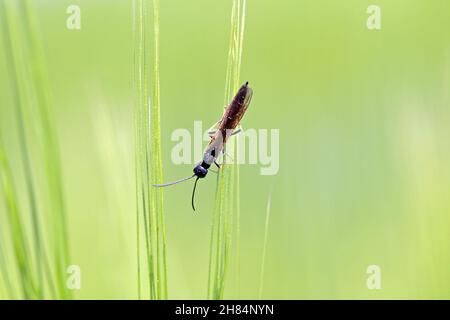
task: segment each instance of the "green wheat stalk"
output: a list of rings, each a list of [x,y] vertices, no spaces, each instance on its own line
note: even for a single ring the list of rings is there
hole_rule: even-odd
[[[61,163],[59,149],[53,116],[53,103],[49,89],[50,88],[44,56],[44,50],[38,34],[38,22],[35,16],[30,0],[24,0],[22,9],[24,18],[23,22],[25,26],[29,47],[32,76],[32,82],[36,96],[36,102],[41,122],[40,126],[42,130],[43,139],[43,154],[50,197],[50,205],[51,219],[53,222],[54,245],[53,258],[55,267],[57,282],[57,287],[59,296],[66,299],[72,297],[71,292],[67,289],[65,277],[66,270],[70,259],[67,220],[67,216],[63,191],[63,185]]]
[[[69,257],[68,241],[59,155],[54,122],[52,120],[52,103],[50,97],[43,50],[37,33],[38,25],[32,9],[28,0],[10,1],[1,1],[2,32],[5,43],[5,50],[9,76],[11,80],[17,123],[20,151],[24,169],[25,182],[31,217],[31,230],[27,230],[24,213],[20,213],[19,203],[14,191],[13,176],[7,164],[6,153],[3,146],[3,191],[9,214],[9,226],[13,239],[13,249],[22,284],[21,293],[26,298],[70,298],[65,281],[65,271]],[[47,192],[35,188],[37,179],[33,172],[33,168],[40,166],[39,160],[43,161],[45,181],[39,181],[48,187]],[[34,138],[41,147],[42,159],[30,151],[28,132],[39,133]],[[49,208],[46,217],[42,216],[43,208],[37,205],[44,203],[49,196]],[[27,248],[28,235],[33,239],[33,248]],[[47,242],[53,247],[49,254],[46,247]],[[34,258],[34,264],[29,258],[28,251]],[[26,261],[22,261],[24,253]],[[23,269],[26,262],[27,268]]]
[[[24,225],[23,216],[20,211],[18,198],[15,189],[12,175],[9,163],[6,157],[6,153],[2,142],[0,140],[0,171],[2,183],[2,191],[7,210],[7,221],[11,236],[14,256],[14,264],[18,272],[21,288],[19,289],[21,297],[27,299],[38,298],[38,295],[32,266],[28,258],[30,250],[28,245],[28,241]],[[2,263],[2,272],[3,278],[8,278],[11,274]],[[13,296],[12,286],[9,291],[9,296]]]
[[[149,293],[150,299],[167,299],[167,279],[165,226],[163,206],[163,196],[162,189],[153,187],[150,185],[162,183],[162,167],[160,125],[160,95],[159,72],[159,0],[152,1],[153,7],[153,63],[150,67],[149,57],[151,53],[151,43],[148,31],[151,27],[149,20],[149,1],[141,0],[134,0],[133,4],[134,70],[133,75],[135,87],[135,149],[136,183],[137,233],[138,297],[142,297],[142,284],[143,279],[141,265],[141,234],[143,229]],[[152,83],[152,90],[150,90],[150,83]]]
[[[261,301],[262,297],[263,288],[264,280],[264,273],[266,256],[268,237],[268,233],[270,218],[271,207],[272,195],[272,190],[269,195],[269,196],[266,209],[266,214],[265,225],[264,234],[263,247],[262,258],[260,276],[259,298]]]
[[[10,169],[6,159],[6,153],[2,146],[2,172],[4,179],[4,185],[5,199],[9,214],[9,221],[11,229],[18,232],[12,234],[16,241],[14,248],[18,266],[21,271],[22,277],[22,292],[25,298],[38,298],[42,297],[39,288],[42,287],[42,265],[40,262],[40,244],[39,229],[36,225],[37,219],[37,212],[36,197],[30,161],[29,151],[27,146],[26,135],[24,120],[24,111],[26,103],[26,96],[24,79],[23,58],[20,54],[20,42],[14,41],[19,35],[16,12],[13,7],[7,6],[7,3],[2,3],[2,26],[6,49],[5,53],[8,61],[8,73],[12,81],[15,114],[18,128],[20,150],[23,155],[23,161],[25,181],[32,219],[34,223],[34,227],[35,263],[37,266],[37,272],[38,278],[37,283],[33,283],[35,280],[33,274],[30,274],[32,266],[28,265],[29,269],[25,270],[23,260],[29,251],[26,244],[26,232],[22,215],[19,212],[17,196],[15,194]],[[22,242],[21,246],[17,246],[17,242]],[[34,288],[32,292],[28,290]]]
[[[217,178],[214,205],[212,215],[212,219],[210,241],[210,255],[208,276],[207,295],[207,299],[223,299],[225,287],[225,283],[229,265],[229,260],[231,245],[233,225],[236,221],[237,229],[239,232],[239,217],[240,213],[239,208],[239,172],[237,163],[227,163],[226,157],[224,157],[223,165]],[[226,73],[224,105],[228,105],[240,84],[240,72],[245,24],[245,16],[246,0],[233,0],[232,5],[228,60]],[[235,158],[237,155],[236,144],[234,139],[230,139],[227,143],[227,150],[234,150]],[[239,233],[237,238],[239,241]]]

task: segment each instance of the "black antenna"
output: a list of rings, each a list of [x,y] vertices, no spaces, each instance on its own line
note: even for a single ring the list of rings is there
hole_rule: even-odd
[[[194,177],[195,177],[195,173],[194,175],[179,180],[164,184],[153,184],[154,187],[164,187],[176,184],[190,179]]]
[[[192,196],[192,207],[195,212],[194,200],[195,194],[197,183],[199,179],[199,177],[197,177],[197,179],[195,180]]]

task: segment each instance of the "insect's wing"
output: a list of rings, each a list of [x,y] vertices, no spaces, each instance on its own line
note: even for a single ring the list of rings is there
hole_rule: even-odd
[[[246,87],[247,90],[244,97],[244,100],[241,107],[236,114],[235,119],[235,123],[236,123],[235,127],[238,127],[240,124],[240,122],[244,115],[246,111],[250,104],[253,93],[253,91],[250,87]]]
[[[244,100],[244,112],[246,111],[250,104],[253,94],[253,90],[249,87],[247,87],[247,92],[246,96]]]

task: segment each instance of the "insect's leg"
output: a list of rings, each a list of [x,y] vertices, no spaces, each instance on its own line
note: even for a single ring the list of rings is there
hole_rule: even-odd
[[[231,161],[234,161],[233,157],[226,152],[224,148],[224,150],[222,152],[223,155],[228,157]]]
[[[234,131],[233,132],[231,135],[232,136],[237,134],[241,132],[242,131],[240,127],[239,129],[238,129]]]
[[[219,166],[221,165],[216,162],[218,161],[214,161],[214,164],[220,169],[221,166]]]
[[[212,138],[215,134],[217,131],[217,130],[213,131],[208,131],[209,138],[210,136]]]
[[[216,130],[213,129],[218,126],[222,120],[223,119],[220,119],[208,129],[208,133]]]
[[[209,171],[214,173],[217,174],[218,174],[218,171],[214,170],[210,168],[209,170],[208,168]]]
[[[219,125],[222,120],[223,119],[219,119],[215,124],[208,129],[208,133],[209,137],[213,137],[213,135],[218,131],[214,129]]]

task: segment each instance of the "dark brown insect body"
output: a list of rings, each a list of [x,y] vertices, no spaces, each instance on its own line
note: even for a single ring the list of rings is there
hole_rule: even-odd
[[[248,81],[245,84],[241,86],[237,93],[225,111],[219,123],[217,131],[210,133],[211,140],[205,151],[203,163],[199,165],[206,169],[215,161],[221,152],[223,152],[224,146],[229,137],[236,133],[234,131],[239,124],[250,103],[253,91],[248,85]]]
[[[161,187],[172,185],[192,178],[197,177],[194,186],[192,197],[192,206],[195,211],[194,202],[194,198],[195,190],[198,179],[206,177],[208,170],[213,163],[217,165],[220,169],[220,165],[216,161],[217,157],[224,151],[224,147],[226,142],[230,136],[237,133],[236,128],[238,126],[250,103],[253,92],[246,81],[246,83],[242,85],[225,111],[221,119],[218,123],[218,127],[216,131],[210,133],[211,140],[206,149],[201,163],[196,166],[193,171],[195,173],[190,177],[173,182],[154,186]]]
[[[252,89],[248,85],[247,81],[239,90],[226,110],[220,122],[219,130],[220,130],[224,133],[225,130],[233,130],[237,127],[249,105],[252,95]]]

